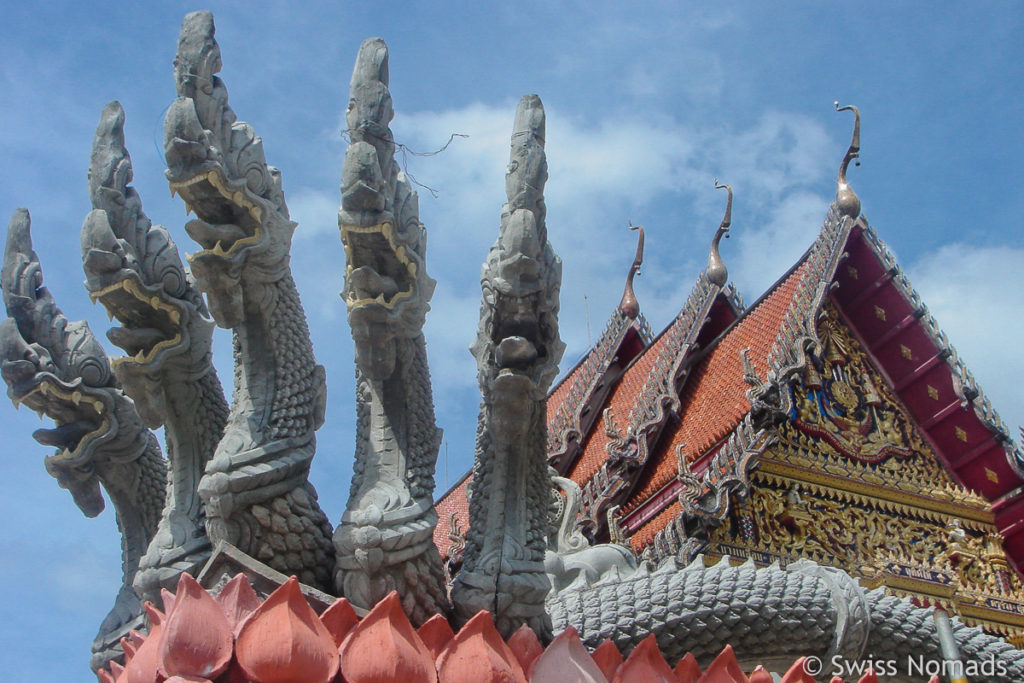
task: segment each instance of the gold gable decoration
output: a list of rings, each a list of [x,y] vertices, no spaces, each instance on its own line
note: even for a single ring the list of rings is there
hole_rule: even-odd
[[[801,431],[824,439],[838,452],[853,460],[870,463],[882,462],[892,457],[908,458],[926,448],[923,438],[907,422],[894,396],[871,366],[869,358],[841,321],[835,308],[830,304],[825,307],[818,331],[823,347],[820,357],[810,357],[802,384],[792,388],[795,414],[792,419]]]
[[[1005,557],[988,501],[954,482],[831,304],[826,304],[818,329],[822,346],[798,385],[791,387],[794,409],[790,421],[778,426],[778,441],[761,456],[748,499],[733,501],[729,522],[712,533],[708,550],[712,554],[753,559],[760,564],[804,558],[845,569],[871,588],[882,586],[894,594],[912,596],[927,604],[940,604],[971,623],[1008,638],[1013,645],[1024,645],[1024,588]]]

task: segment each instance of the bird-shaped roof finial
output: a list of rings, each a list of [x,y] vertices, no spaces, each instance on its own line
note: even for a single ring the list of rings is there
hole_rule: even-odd
[[[628,225],[630,230],[634,230],[639,232],[635,257],[627,276],[626,283],[623,295],[619,305],[619,310],[628,318],[635,319],[639,314],[640,306],[633,289],[633,280],[636,275],[640,274],[640,269],[643,259],[644,242],[645,238],[643,226],[634,226],[630,221]]]
[[[720,255],[719,246],[722,236],[728,237],[728,233],[731,223],[731,215],[733,199],[733,192],[731,186],[727,184],[720,184],[716,177],[714,181],[716,189],[726,189],[728,193],[727,205],[724,216],[712,242],[706,270],[706,275],[709,281],[721,287],[725,285],[728,279],[728,271]]]
[[[837,112],[849,110],[854,111],[855,119],[852,140],[840,167],[837,182],[836,204],[841,214],[855,219],[859,216],[861,207],[860,199],[848,184],[846,175],[850,161],[858,158],[860,150],[860,116],[859,109],[853,105],[848,105],[840,107],[838,101],[834,101],[834,105]],[[854,162],[859,166],[859,161]]]

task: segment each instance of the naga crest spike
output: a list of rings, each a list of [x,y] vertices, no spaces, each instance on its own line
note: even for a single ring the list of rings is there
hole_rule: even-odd
[[[628,225],[629,230],[638,231],[638,239],[635,257],[627,276],[624,292],[619,305],[619,310],[628,318],[635,319],[639,314],[640,306],[633,289],[633,281],[635,276],[640,274],[640,270],[643,260],[643,256],[645,236],[643,227],[639,225],[635,226],[630,221]]]
[[[720,287],[724,286],[728,279],[728,271],[719,253],[719,244],[723,236],[728,237],[728,233],[731,223],[731,217],[733,198],[733,192],[731,186],[727,184],[720,184],[716,177],[714,184],[716,189],[726,189],[728,193],[727,205],[724,216],[712,242],[707,267],[705,272],[709,281]]]
[[[854,105],[847,105],[840,107],[838,101],[834,101],[834,105],[837,112],[849,110],[853,111],[855,116],[854,128],[851,142],[842,162],[838,173],[836,203],[840,213],[854,219],[859,216],[861,207],[860,199],[848,184],[846,174],[851,161],[858,159],[860,151],[860,116],[859,109]],[[859,161],[855,161],[856,165],[859,165]]]

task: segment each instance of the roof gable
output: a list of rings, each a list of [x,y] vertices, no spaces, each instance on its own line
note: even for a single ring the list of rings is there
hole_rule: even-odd
[[[890,253],[865,220],[843,219],[833,206],[817,241],[796,267],[715,342],[698,363],[681,395],[680,421],[665,433],[629,501],[623,507],[622,527],[638,550],[654,542],[660,531],[667,530],[674,517],[665,513],[671,506],[687,517],[704,515],[702,509],[679,504],[683,478],[675,451],[682,447],[689,468],[699,477],[702,496],[716,488],[710,480],[723,477],[719,469],[733,467],[729,481],[744,482],[748,474],[720,455],[727,437],[753,416],[755,423],[768,424],[760,412],[775,413],[778,420],[793,408],[783,389],[803,373],[809,351],[822,345],[815,326],[827,302],[834,303],[868,351],[872,361],[903,404],[940,460],[949,468],[957,484],[984,494],[990,503],[1009,558],[1019,568],[1024,551],[1024,480],[1020,475],[1020,455],[995,412]],[[757,458],[745,461],[744,467],[756,467]],[[727,509],[716,509],[715,516],[722,519]],[[739,355],[749,349],[747,364]]]

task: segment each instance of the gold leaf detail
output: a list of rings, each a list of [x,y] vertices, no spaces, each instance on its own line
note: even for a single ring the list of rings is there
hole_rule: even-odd
[[[934,400],[938,400],[939,396],[938,390],[934,387],[930,385],[927,385],[927,390],[929,397]]]
[[[997,473],[986,466],[984,469],[985,471],[986,478],[990,481],[997,484],[999,483],[999,477]]]
[[[874,305],[874,313],[876,317],[880,320],[885,321],[886,319],[886,313],[884,309],[877,305]]]
[[[957,439],[963,442],[967,443],[967,435],[964,429],[959,426],[955,426],[955,435]]]
[[[859,274],[856,268],[852,266],[847,266],[847,272],[850,278],[854,280],[859,280]]]
[[[911,349],[905,345],[901,344],[900,349],[901,354],[905,359],[909,360],[913,360],[913,353]]]

